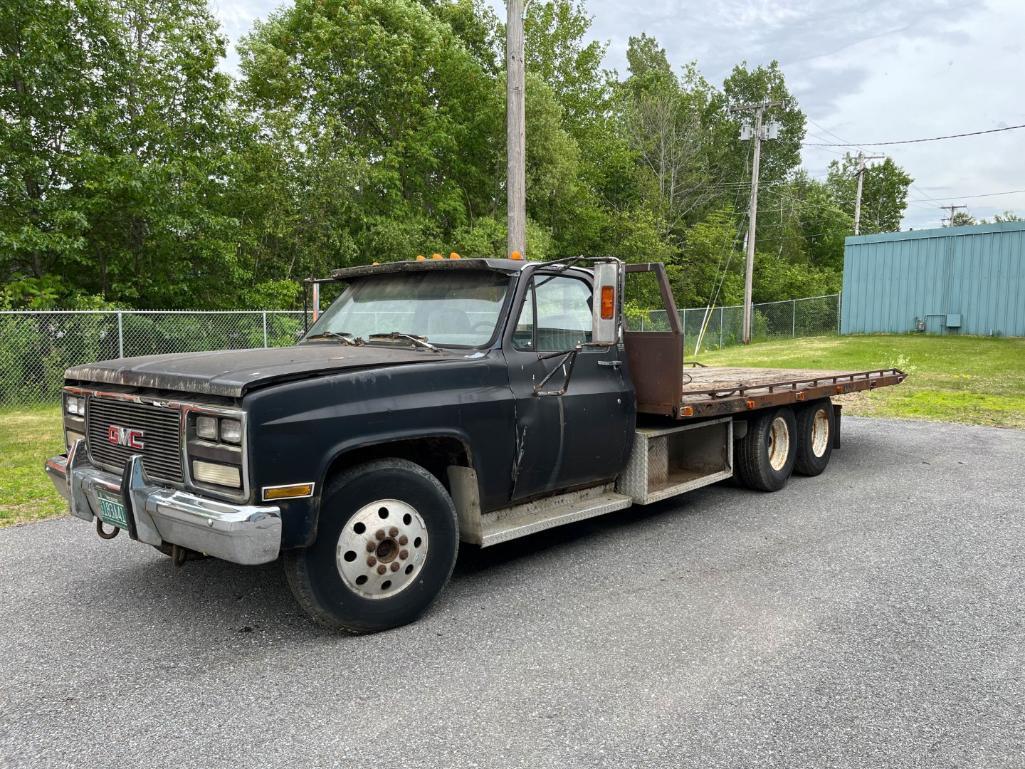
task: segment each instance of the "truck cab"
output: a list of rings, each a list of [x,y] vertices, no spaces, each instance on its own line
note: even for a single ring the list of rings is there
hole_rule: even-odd
[[[764,382],[724,380],[683,375],[682,335],[662,265],[625,265],[614,259],[538,262],[498,259],[434,259],[339,269],[329,279],[343,286],[340,294],[294,347],[151,356],[83,365],[67,370],[63,407],[68,453],[46,460],[46,470],[76,516],[93,523],[105,539],[121,532],[182,562],[204,554],[247,565],[282,559],[293,595],[314,619],[333,628],[365,633],[409,622],[426,609],[448,580],[461,542],[484,547],[564,523],[668,497],[738,474],[751,488],[780,489],[794,469],[821,473],[838,436],[838,415],[827,396],[901,381],[901,372],[800,372],[800,379],[776,372]],[[623,328],[622,303],[626,275],[633,270],[656,272],[671,321],[669,331],[640,336]]]

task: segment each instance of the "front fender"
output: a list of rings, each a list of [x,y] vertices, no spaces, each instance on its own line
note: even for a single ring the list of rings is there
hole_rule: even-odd
[[[256,494],[264,486],[316,482],[314,496],[282,503],[283,548],[311,545],[315,538],[323,491],[333,469],[351,452],[372,452],[375,447],[402,441],[443,438],[461,442],[478,474],[482,507],[496,508],[508,503],[514,436],[514,406],[503,359],[487,356],[464,363],[426,364],[360,372],[285,384],[255,393],[248,402],[251,469]]]

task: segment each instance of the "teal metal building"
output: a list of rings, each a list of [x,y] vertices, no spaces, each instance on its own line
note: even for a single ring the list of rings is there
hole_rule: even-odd
[[[929,333],[1025,337],[1025,221],[847,237],[845,244],[840,333],[903,333],[916,331]]]

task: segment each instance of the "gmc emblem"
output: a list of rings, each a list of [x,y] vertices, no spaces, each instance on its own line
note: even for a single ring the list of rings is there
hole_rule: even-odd
[[[121,446],[141,450],[145,447],[143,441],[144,431],[135,429],[122,427],[115,425],[109,425],[107,437],[110,444],[117,446]]]

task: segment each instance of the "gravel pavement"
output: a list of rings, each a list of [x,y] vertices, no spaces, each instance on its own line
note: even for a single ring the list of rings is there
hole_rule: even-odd
[[[381,767],[790,767],[1025,767],[1025,431],[848,418],[844,421],[844,447],[819,479],[795,478],[782,493],[760,495],[723,484],[646,508],[636,508],[485,550],[464,549],[449,587],[428,615],[412,626],[369,637],[335,636],[308,623],[292,601],[278,564],[253,569],[205,560],[175,570],[167,558],[124,537],[105,543],[85,523],[65,518],[0,531],[0,767]]]

